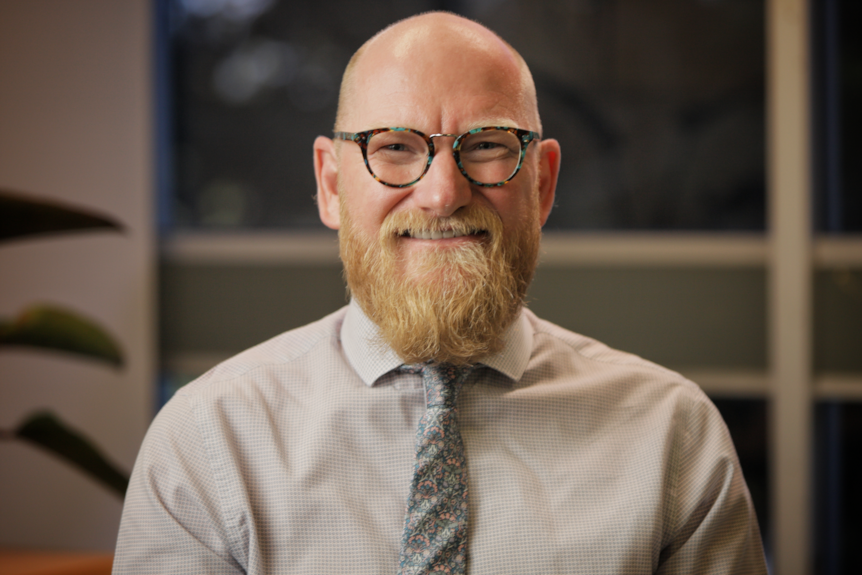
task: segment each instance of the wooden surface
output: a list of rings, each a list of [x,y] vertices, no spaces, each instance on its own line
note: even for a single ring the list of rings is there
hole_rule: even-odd
[[[108,553],[52,552],[48,551],[31,551],[0,549],[0,574],[5,575],[110,575],[114,555]]]

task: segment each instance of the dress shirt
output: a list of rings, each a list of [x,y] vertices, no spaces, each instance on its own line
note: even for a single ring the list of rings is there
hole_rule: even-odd
[[[154,420],[136,462],[122,517],[114,574],[216,574],[389,575],[397,572],[400,541],[413,465],[416,426],[425,409],[421,375],[400,372],[401,360],[379,340],[377,328],[354,302],[315,323],[280,335],[221,364],[177,392]],[[675,373],[544,321],[525,309],[506,333],[504,350],[483,360],[466,381],[458,401],[459,423],[466,451],[469,481],[469,575],[766,573],[756,516],[732,444],[720,414],[697,386]]]

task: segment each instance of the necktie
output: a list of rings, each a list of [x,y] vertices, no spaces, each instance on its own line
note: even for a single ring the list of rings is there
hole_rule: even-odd
[[[418,425],[416,440],[416,459],[407,508],[400,557],[399,575],[424,575],[433,573],[462,574],[466,573],[467,497],[467,476],[463,442],[458,428],[456,403],[460,389],[471,368],[460,368],[445,364],[426,364],[401,367],[403,371],[422,374],[426,397],[426,411]]]

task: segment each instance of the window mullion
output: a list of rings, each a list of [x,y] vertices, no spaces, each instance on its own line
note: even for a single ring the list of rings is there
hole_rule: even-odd
[[[780,575],[811,574],[812,556],[811,530],[812,456],[812,260],[811,199],[809,17],[808,0],[770,0],[767,4],[767,104],[769,240],[771,246],[769,262],[769,345],[771,377],[772,511],[774,572]]]

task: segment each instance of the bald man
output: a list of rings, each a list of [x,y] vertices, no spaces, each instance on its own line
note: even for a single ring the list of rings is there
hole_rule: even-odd
[[[508,44],[482,26],[450,14],[432,12],[397,23],[368,41],[354,56],[345,72],[334,134],[314,141],[314,162],[322,223],[339,231],[340,252],[352,298],[348,306],[313,324],[282,334],[223,363],[178,392],[154,420],[135,466],[120,530],[114,573],[472,574],[766,573],[757,522],[734,449],[719,414],[697,386],[675,373],[537,318],[522,304],[536,265],[541,229],[552,208],[560,158],[559,143],[542,135],[534,86],[525,62]]]

